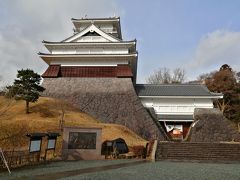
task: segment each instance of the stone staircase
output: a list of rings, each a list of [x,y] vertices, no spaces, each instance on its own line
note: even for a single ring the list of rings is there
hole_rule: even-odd
[[[200,143],[180,142],[159,142],[158,144],[158,148],[156,154],[156,159],[160,160],[164,159],[179,160],[186,160],[207,161],[236,161],[240,162],[240,143]]]

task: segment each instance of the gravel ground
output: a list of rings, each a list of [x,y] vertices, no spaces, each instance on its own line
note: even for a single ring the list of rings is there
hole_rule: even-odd
[[[160,161],[153,163],[147,163],[139,165],[107,171],[81,175],[67,178],[63,179],[72,180],[107,180],[111,179],[116,180],[161,180],[159,179],[168,180],[240,180],[240,164],[220,164],[198,163],[176,162]]]
[[[110,179],[117,180],[155,180],[162,179],[166,180],[171,179],[198,180],[216,180],[240,180],[240,164],[206,163],[175,162],[163,161],[159,161],[157,162],[151,162],[138,165],[111,170],[99,172],[84,174],[76,176],[72,176],[67,178],[61,178],[69,180],[71,179],[90,180],[106,180]],[[36,175],[55,172],[60,172],[72,170],[82,169],[90,167],[105,166],[105,165],[125,163],[134,162],[134,160],[107,160],[103,161],[87,161],[61,162],[53,163],[46,165],[37,166],[33,168],[29,169],[21,169],[13,171],[11,178],[16,179],[20,177]],[[0,179],[9,179],[8,173],[0,173]]]
[[[30,167],[26,167],[19,169],[12,170],[12,173],[10,177],[7,172],[0,173],[0,180],[5,179],[15,179],[21,177],[27,176],[31,176],[49,173],[60,172],[74,170],[87,168],[92,167],[96,167],[114,164],[133,162],[137,160],[129,160],[121,159],[119,160],[107,160],[87,161],[71,161],[63,162],[65,161],[58,162],[54,162],[44,165],[39,165]]]

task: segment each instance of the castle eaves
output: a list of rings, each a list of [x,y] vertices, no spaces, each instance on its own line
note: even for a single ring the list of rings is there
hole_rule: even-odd
[[[75,18],[71,18],[72,21],[80,22],[85,21],[119,21],[120,19],[120,17],[110,17],[108,18],[79,18],[81,19]]]

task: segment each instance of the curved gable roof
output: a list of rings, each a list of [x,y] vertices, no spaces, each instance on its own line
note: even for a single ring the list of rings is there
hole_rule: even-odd
[[[92,24],[90,25],[86,28],[80,32],[75,34],[64,40],[61,42],[72,42],[77,39],[78,39],[86,34],[90,32],[95,32],[104,38],[110,41],[111,42],[118,42],[121,40],[111,35],[104,32],[97,27],[93,24]]]

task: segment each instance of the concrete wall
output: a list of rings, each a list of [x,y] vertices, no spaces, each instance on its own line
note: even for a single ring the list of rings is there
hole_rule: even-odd
[[[102,133],[102,129],[100,128],[83,128],[69,127],[65,127],[63,131],[63,137],[62,154],[62,158],[65,160],[94,160],[103,159],[101,155],[101,151]],[[96,133],[96,149],[68,149],[69,133],[71,132],[79,132]]]
[[[135,92],[132,82],[130,78],[47,78],[43,80],[43,85],[46,89],[43,95],[62,99],[67,101],[74,105],[84,112],[85,112],[102,121],[102,122],[111,123],[121,124],[126,126],[139,135],[144,138],[149,139],[153,139],[166,140],[166,136],[160,132],[159,127],[155,124],[159,122],[157,122],[152,119],[142,104]]]

